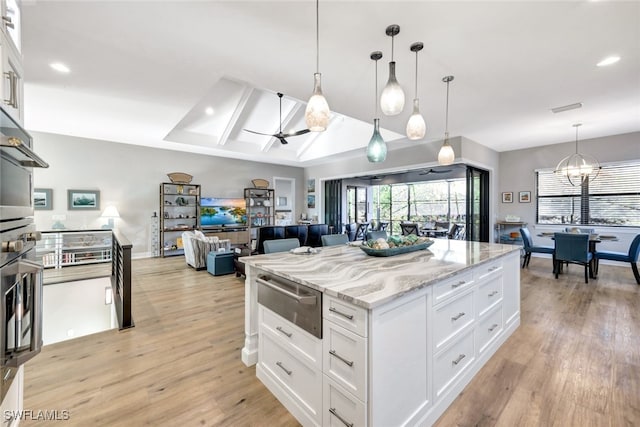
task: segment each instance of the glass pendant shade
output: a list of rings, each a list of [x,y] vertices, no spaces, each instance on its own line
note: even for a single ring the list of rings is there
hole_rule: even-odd
[[[327,128],[330,114],[330,110],[327,102],[322,93],[321,84],[321,73],[314,73],[314,91],[307,104],[305,112],[305,120],[308,130],[315,132],[322,132]]]
[[[381,94],[380,103],[381,109],[384,114],[388,116],[392,116],[400,114],[404,107],[405,99],[405,95],[403,90],[396,78],[395,71],[396,62],[392,61],[389,64],[389,78],[387,83]]]
[[[374,129],[373,134],[367,147],[367,155],[368,161],[372,163],[376,163],[383,162],[386,158],[387,152],[387,148],[386,144],[381,135],[379,131],[379,119],[375,118],[374,121]]]
[[[425,136],[426,130],[426,124],[424,119],[420,113],[419,108],[419,100],[414,98],[413,112],[408,122],[406,127],[406,131],[407,137],[411,140],[417,140],[421,139]]]
[[[449,165],[453,163],[455,159],[454,151],[452,147],[449,143],[448,133],[445,137],[444,142],[438,154],[438,163],[441,165]]]

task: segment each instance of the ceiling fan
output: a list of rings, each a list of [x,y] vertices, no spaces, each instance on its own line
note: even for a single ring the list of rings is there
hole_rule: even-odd
[[[419,175],[428,175],[434,173],[438,174],[439,173],[446,173],[451,172],[451,169],[447,170],[436,170],[432,168],[431,169],[423,171],[424,172],[419,173]]]
[[[279,98],[279,113],[280,121],[279,132],[274,134],[258,132],[247,129],[243,129],[244,131],[260,135],[272,136],[280,140],[281,144],[288,144],[288,142],[285,138],[289,137],[302,135],[310,132],[309,128],[297,131],[286,133],[282,133],[282,100],[283,94],[278,92],[277,94]]]

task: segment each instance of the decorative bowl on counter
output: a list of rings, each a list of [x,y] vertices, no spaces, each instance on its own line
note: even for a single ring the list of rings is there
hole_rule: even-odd
[[[397,255],[426,249],[435,242],[431,240],[426,242],[405,246],[400,246],[387,249],[374,249],[364,244],[358,247],[366,253],[367,255],[381,257],[385,257]]]

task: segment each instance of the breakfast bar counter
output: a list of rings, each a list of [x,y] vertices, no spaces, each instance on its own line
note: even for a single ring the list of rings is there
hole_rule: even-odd
[[[245,298],[245,344],[241,359],[248,366],[256,364],[256,375],[302,425],[431,425],[520,324],[520,285],[519,248],[510,245],[437,239],[428,249],[387,257],[371,257],[357,247],[345,245],[320,248],[319,253],[297,254],[286,252],[240,258],[246,265]],[[288,291],[277,290],[279,281]],[[309,312],[316,305],[315,315]]]

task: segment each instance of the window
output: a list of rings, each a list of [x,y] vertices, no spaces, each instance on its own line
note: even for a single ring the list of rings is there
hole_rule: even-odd
[[[613,226],[640,226],[640,161],[628,162],[603,166],[598,176],[594,181],[585,183],[581,186],[574,187],[564,181],[554,174],[552,170],[540,170],[536,172],[537,188],[536,222],[542,224],[583,224]]]
[[[407,221],[422,223],[429,222],[457,222],[464,223],[466,212],[466,183],[464,178],[454,180],[446,180],[373,186],[373,202],[374,216],[376,220],[390,223],[389,229],[395,234],[400,234],[400,222]]]

